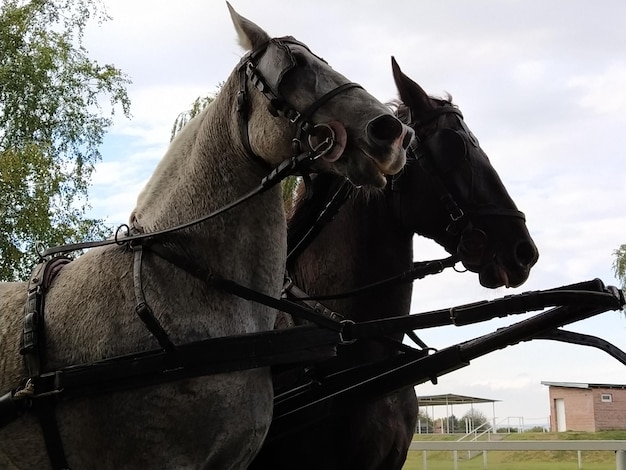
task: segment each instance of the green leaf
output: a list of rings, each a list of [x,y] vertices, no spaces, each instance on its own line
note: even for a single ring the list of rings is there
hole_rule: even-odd
[[[101,157],[99,149],[116,108],[120,107],[125,116],[129,117],[130,100],[125,89],[131,80],[111,64],[101,64],[89,58],[82,42],[84,29],[89,20],[105,21],[109,18],[99,0],[4,0],[0,6],[0,132],[0,259],[0,280],[11,280],[25,277],[32,266],[35,255],[34,247],[38,240],[48,245],[74,242],[103,235],[103,222],[86,218],[90,180],[95,164]]]

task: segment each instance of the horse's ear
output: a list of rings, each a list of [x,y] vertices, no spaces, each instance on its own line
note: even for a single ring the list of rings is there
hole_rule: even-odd
[[[264,30],[254,23],[240,15],[233,9],[229,2],[226,2],[234,25],[237,32],[240,45],[246,50],[253,50],[270,39],[270,37]]]
[[[400,68],[394,57],[392,55],[392,68],[394,80],[398,90],[401,99],[411,110],[414,117],[419,116],[420,112],[431,110],[433,106],[430,98],[424,90],[415,82],[403,73]]]

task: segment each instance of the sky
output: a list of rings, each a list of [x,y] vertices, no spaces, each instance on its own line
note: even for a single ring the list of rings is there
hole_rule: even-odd
[[[626,239],[626,1],[553,0],[549,1],[507,0],[418,0],[297,2],[284,0],[232,0],[232,7],[274,36],[294,35],[343,74],[384,102],[396,98],[389,57],[395,56],[403,70],[433,96],[450,93],[520,209],[526,213],[528,227],[541,255],[528,280],[521,288],[489,290],[480,286],[476,274],[449,272],[415,283],[411,312],[416,313],[532,290],[546,289],[598,277],[609,285],[618,285],[612,271],[613,253]],[[168,146],[171,126],[179,113],[188,109],[195,98],[214,92],[243,56],[224,1],[103,0],[112,20],[88,30],[84,41],[91,57],[102,63],[114,63],[134,81],[128,90],[132,103],[130,121],[118,112],[102,148],[103,161],[97,165],[90,194],[92,216],[105,218],[112,225],[126,222],[140,191]],[[473,406],[500,423],[546,424],[549,414],[548,389],[540,381],[626,384],[626,368],[605,353],[590,348],[538,340],[507,348],[473,361],[468,367],[439,378],[438,385],[424,384],[416,388],[418,395],[453,393],[498,400],[497,404]],[[493,320],[479,325],[425,330],[419,333],[429,346],[441,348],[481,335],[526,317]],[[622,312],[610,312],[573,324],[568,329],[599,336],[626,350],[626,319]],[[444,256],[443,250],[429,240],[415,238],[415,260]],[[463,415],[468,407],[454,407],[455,416]],[[443,417],[445,409],[427,410]]]

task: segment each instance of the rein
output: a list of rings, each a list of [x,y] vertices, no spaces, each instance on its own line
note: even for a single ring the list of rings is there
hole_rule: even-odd
[[[335,134],[330,126],[323,124],[315,124],[311,119],[315,112],[334,97],[350,88],[363,88],[358,84],[350,82],[342,84],[321,96],[304,111],[300,112],[288,104],[286,100],[279,95],[278,89],[284,74],[297,65],[287,44],[299,45],[321,60],[310,51],[307,46],[291,37],[272,39],[257,49],[245,55],[239,67],[240,89],[236,99],[241,138],[246,150],[246,156],[256,165],[270,171],[269,165],[251,149],[248,130],[248,99],[247,84],[249,80],[268,99],[270,112],[275,115],[281,115],[287,118],[290,124],[296,126],[296,135],[292,141],[294,155],[289,159],[284,161],[266,175],[258,186],[231,203],[201,218],[169,228],[152,232],[131,234],[128,226],[124,225],[120,226],[112,239],[69,244],[48,248],[39,253],[40,258],[91,248],[116,244],[121,245],[151,239],[183,230],[207,221],[232,209],[274,186],[288,176],[304,173],[313,162],[328,153],[335,146]],[[263,75],[263,69],[270,67],[263,62],[270,47],[284,53],[289,61],[280,72],[278,82],[273,84]],[[312,149],[303,152],[302,134],[310,136],[322,130],[328,132],[328,136]],[[120,236],[124,231],[126,235]]]
[[[347,298],[365,294],[392,285],[412,282],[418,279],[422,279],[428,275],[434,275],[442,272],[447,268],[453,267],[459,260],[457,254],[443,259],[428,261],[414,262],[412,268],[400,274],[351,290],[339,293],[315,296],[298,296],[298,300],[302,301],[313,300],[333,300]],[[288,285],[292,283],[288,279]],[[285,290],[289,292],[289,286]]]
[[[331,356],[335,346],[344,342],[342,335],[345,322],[319,314],[313,310],[285,299],[276,299],[230,280],[218,278],[161,245],[155,244],[151,248],[157,255],[206,282],[234,295],[266,305],[313,322],[329,334],[302,348],[303,341],[295,342],[292,335],[281,334],[282,341],[269,339],[270,348],[259,342],[274,333],[251,335],[256,341],[254,347],[241,347],[242,339],[206,340],[207,347],[235,345],[233,354],[223,363],[211,367],[192,365],[197,348],[174,345],[146,302],[143,294],[141,271],[144,244],[148,241],[200,224],[232,209],[274,186],[287,176],[308,171],[310,164],[330,152],[336,144],[334,130],[327,124],[315,124],[311,118],[318,109],[340,93],[361,86],[351,82],[340,85],[323,95],[301,112],[290,106],[280,95],[279,89],[283,76],[297,64],[288,44],[306,46],[292,38],[286,37],[269,41],[243,58],[239,68],[240,89],[237,98],[237,111],[241,138],[247,158],[265,170],[270,170],[269,165],[252,150],[248,130],[249,103],[247,93],[248,80],[269,100],[268,110],[275,116],[282,115],[297,128],[292,144],[293,155],[268,173],[257,187],[223,207],[201,218],[170,228],[148,233],[139,233],[126,225],[119,226],[112,239],[71,244],[48,248],[39,252],[39,270],[45,273],[60,259],[67,261],[61,254],[96,247],[111,245],[125,245],[134,251],[133,279],[136,302],[136,313],[148,330],[158,341],[162,349],[156,352],[140,353],[127,356],[125,360],[104,360],[102,370],[91,364],[66,368],[64,375],[68,377],[68,369],[77,372],[79,384],[95,382],[102,386],[98,371],[112,369],[107,377],[113,380],[124,374],[134,377],[119,381],[123,390],[152,381],[156,383],[181,378],[304,360]],[[22,352],[28,375],[21,385],[0,397],[0,425],[7,424],[28,408],[32,408],[39,418],[49,458],[54,470],[69,470],[55,415],[55,395],[64,390],[59,372],[42,373],[42,357],[45,353],[44,302],[47,285],[41,285],[38,275],[33,274],[24,324]],[[139,357],[150,358],[153,376],[137,373]],[[314,147],[311,138],[325,132]],[[308,136],[306,150],[302,140],[304,135]],[[243,335],[245,341],[253,341],[249,335]],[[290,355],[295,348],[300,353]]]
[[[217,210],[197,219],[169,228],[151,232],[132,234],[128,226],[124,224],[118,227],[113,238],[109,239],[62,245],[48,248],[39,253],[40,258],[45,258],[57,254],[110,245],[127,245],[134,242],[151,240],[183,230],[207,221],[231,210],[277,184],[285,178],[295,174],[302,168],[321,156],[320,154],[311,151],[302,153],[283,162],[262,179],[260,185],[239,198]]]

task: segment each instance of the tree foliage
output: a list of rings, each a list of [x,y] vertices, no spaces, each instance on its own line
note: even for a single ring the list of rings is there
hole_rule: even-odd
[[[199,114],[215,99],[215,95],[208,95],[203,97],[197,97],[192,104],[189,110],[180,113],[177,117],[172,127],[170,141],[171,142],[174,138],[183,128],[189,121]]]
[[[463,433],[467,429],[472,430],[480,427],[489,421],[488,420],[485,414],[479,410],[474,409],[470,409],[461,417],[460,422],[460,426]]]
[[[170,141],[172,141],[175,137],[191,119],[200,114],[215,98],[216,94],[213,94],[202,97],[197,97],[192,104],[189,110],[180,113],[174,122],[171,132]],[[286,178],[281,182],[283,198],[286,211],[289,212],[293,206],[297,189],[301,181],[301,177],[292,176]],[[220,83],[218,86],[218,94],[223,85],[223,83]]]
[[[23,277],[30,269],[35,258],[33,249],[37,241],[52,245],[92,238],[101,235],[103,227],[100,221],[84,218],[88,208],[87,191],[94,165],[100,158],[99,148],[117,105],[128,118],[130,102],[125,88],[130,82],[120,70],[109,64],[102,65],[89,58],[83,43],[84,28],[91,18],[101,23],[109,18],[98,0],[3,0],[0,9],[0,279],[9,280]]]
[[[434,422],[432,418],[423,410],[419,410],[416,424],[416,428],[415,433],[434,433]]]
[[[613,252],[615,258],[613,264],[613,270],[620,283],[623,290],[626,290],[626,244],[622,244],[618,249]]]

